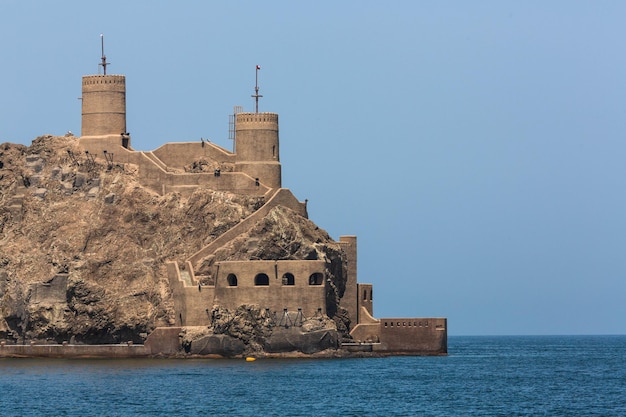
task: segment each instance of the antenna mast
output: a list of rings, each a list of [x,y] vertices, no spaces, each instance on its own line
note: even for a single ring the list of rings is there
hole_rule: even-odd
[[[260,65],[256,65],[256,79],[255,90],[255,94],[250,97],[256,98],[255,99],[255,112],[258,113],[258,99],[264,96],[260,95],[259,96],[258,76],[259,70],[261,69]]]
[[[101,47],[102,55],[101,57],[102,63],[98,64],[103,67],[103,70],[105,76],[106,74],[106,66],[110,64],[106,62],[106,57],[104,53],[104,38],[103,34],[100,35],[101,39]]]

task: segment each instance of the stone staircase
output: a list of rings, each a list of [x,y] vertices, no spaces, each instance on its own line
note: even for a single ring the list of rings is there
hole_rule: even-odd
[[[255,224],[263,218],[276,206],[285,206],[293,210],[306,217],[306,210],[303,204],[298,201],[288,189],[281,188],[272,190],[267,201],[263,206],[236,225],[221,235],[187,259],[188,263],[195,265],[204,258],[212,255],[215,251],[240,235],[251,229]]]
[[[282,206],[287,207],[295,211],[301,215],[307,218],[306,208],[304,204],[299,202],[288,189],[274,189],[270,191],[267,202],[260,208],[233,227],[202,248],[184,261],[184,267],[179,267],[179,263],[175,261],[168,262],[168,274],[171,285],[182,285],[185,287],[195,286],[207,279],[207,276],[196,276],[193,269],[195,265],[203,259],[213,256],[215,251],[240,235],[250,230],[253,226],[270,212],[270,210],[277,206]]]
[[[164,171],[168,172],[168,168],[166,164],[160,159],[151,151],[145,151],[141,153],[150,160]]]

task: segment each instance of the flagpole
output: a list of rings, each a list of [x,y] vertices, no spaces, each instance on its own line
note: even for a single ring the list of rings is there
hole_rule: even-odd
[[[255,112],[258,113],[258,101],[259,97],[264,97],[261,95],[259,95],[258,76],[259,70],[261,69],[260,65],[256,65],[256,72],[255,89],[255,93],[252,97],[256,98],[255,99]]]
[[[101,57],[102,63],[100,64],[103,68],[103,72],[105,76],[106,74],[106,67],[108,64],[106,61],[106,57],[104,53],[104,45],[103,34],[100,35],[101,39],[101,47],[102,55]]]

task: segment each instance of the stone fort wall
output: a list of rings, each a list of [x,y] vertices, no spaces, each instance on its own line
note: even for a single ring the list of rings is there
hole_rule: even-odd
[[[105,161],[105,152],[113,158],[114,164],[132,164],[137,166],[139,179],[143,185],[162,195],[168,192],[180,192],[188,195],[200,186],[204,186],[219,191],[228,191],[250,195],[264,196],[273,188],[243,172],[236,172],[222,171],[218,177],[212,172],[183,172],[183,167],[201,159],[211,160],[214,154],[221,158],[215,163],[227,164],[231,158],[223,158],[223,151],[212,149],[216,145],[208,146],[202,146],[202,142],[165,145],[156,151],[150,152],[135,151],[122,146],[122,135],[105,135],[93,137],[80,137],[80,145],[96,158]],[[167,151],[171,151],[170,157],[165,157],[176,169],[162,161],[157,155],[164,155]]]
[[[281,312],[285,309],[292,311],[302,310],[303,314],[308,317],[313,317],[319,308],[325,315],[326,311],[325,296],[326,291],[325,287],[327,279],[326,272],[326,266],[324,261],[235,261],[219,262],[214,265],[213,275],[215,279],[215,303],[230,309],[234,309],[243,304],[256,304],[271,311]]]
[[[281,188],[281,168],[279,156],[278,115],[274,113],[237,113],[235,119],[235,152],[230,152],[209,142],[167,144],[152,152],[136,152],[144,156],[133,155],[126,124],[126,81],[124,75],[89,75],[82,78],[82,112],[81,145],[94,156],[102,156],[105,150],[119,162],[137,164],[143,181],[149,187],[162,194],[171,191],[188,192],[203,184],[221,191],[229,190],[246,194],[264,195],[269,189]],[[198,173],[189,176],[176,171],[204,158],[221,174],[211,180],[211,173]]]
[[[443,318],[380,318],[380,330],[381,350],[387,351],[404,352],[409,352],[438,353],[447,352],[447,319]]]
[[[254,304],[280,315],[286,308],[288,312],[301,311],[304,316],[312,317],[319,312],[326,314],[325,298],[327,281],[325,261],[287,261],[231,261],[217,262],[213,266],[214,285],[200,285],[193,275],[191,264],[187,262],[183,271],[176,262],[169,262],[167,266],[170,285],[174,294],[174,308],[177,313],[176,324],[182,326],[201,326],[210,324],[209,313],[215,303],[232,311],[244,304]]]
[[[140,181],[147,187],[160,194],[171,192],[191,193],[200,186],[216,190],[259,196],[293,209],[306,217],[306,206],[298,202],[289,191],[282,189],[279,141],[278,115],[274,113],[238,113],[235,117],[235,148],[232,153],[209,142],[168,143],[151,152],[140,152],[132,149],[126,127],[125,77],[121,75],[92,75],[83,77],[81,146],[96,158],[104,158],[105,150],[117,164],[132,164],[137,167]],[[177,313],[176,324],[180,326],[200,326],[208,324],[210,308],[216,303],[233,310],[242,304],[256,304],[276,312],[301,310],[305,316],[312,316],[319,311],[326,313],[326,269],[323,261],[234,261],[214,263],[212,274],[215,285],[200,286],[193,273],[193,265],[211,254],[217,245],[229,240],[247,228],[254,219],[273,207],[266,202],[267,207],[263,207],[240,225],[195,254],[180,269],[176,262],[168,262],[167,269],[173,294],[174,308]],[[376,320],[373,316],[372,284],[357,284],[357,252],[355,236],[341,236],[339,243],[347,255],[347,281],[341,304],[349,313],[352,320],[352,336],[359,342],[371,342],[374,350],[389,352],[416,352],[435,354],[447,352],[447,319],[433,318],[396,318]],[[207,160],[217,172],[185,172],[186,167],[199,160]],[[42,299],[53,293],[42,288],[40,295]]]
[[[220,167],[222,172],[229,171],[225,167],[232,166],[235,162],[235,155],[227,151],[220,147],[209,142],[177,142],[175,143],[167,143],[152,151],[153,154],[168,167],[177,169],[181,169],[199,159],[204,159],[215,162],[216,166]]]

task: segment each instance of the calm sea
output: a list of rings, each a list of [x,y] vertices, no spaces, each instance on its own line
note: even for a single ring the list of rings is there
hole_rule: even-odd
[[[543,336],[539,337],[450,337],[448,357],[403,357],[337,360],[258,360],[252,363],[241,360],[60,360],[0,359],[0,416],[124,416],[128,415],[173,416],[215,415],[234,416],[596,416],[626,416],[626,336]]]

